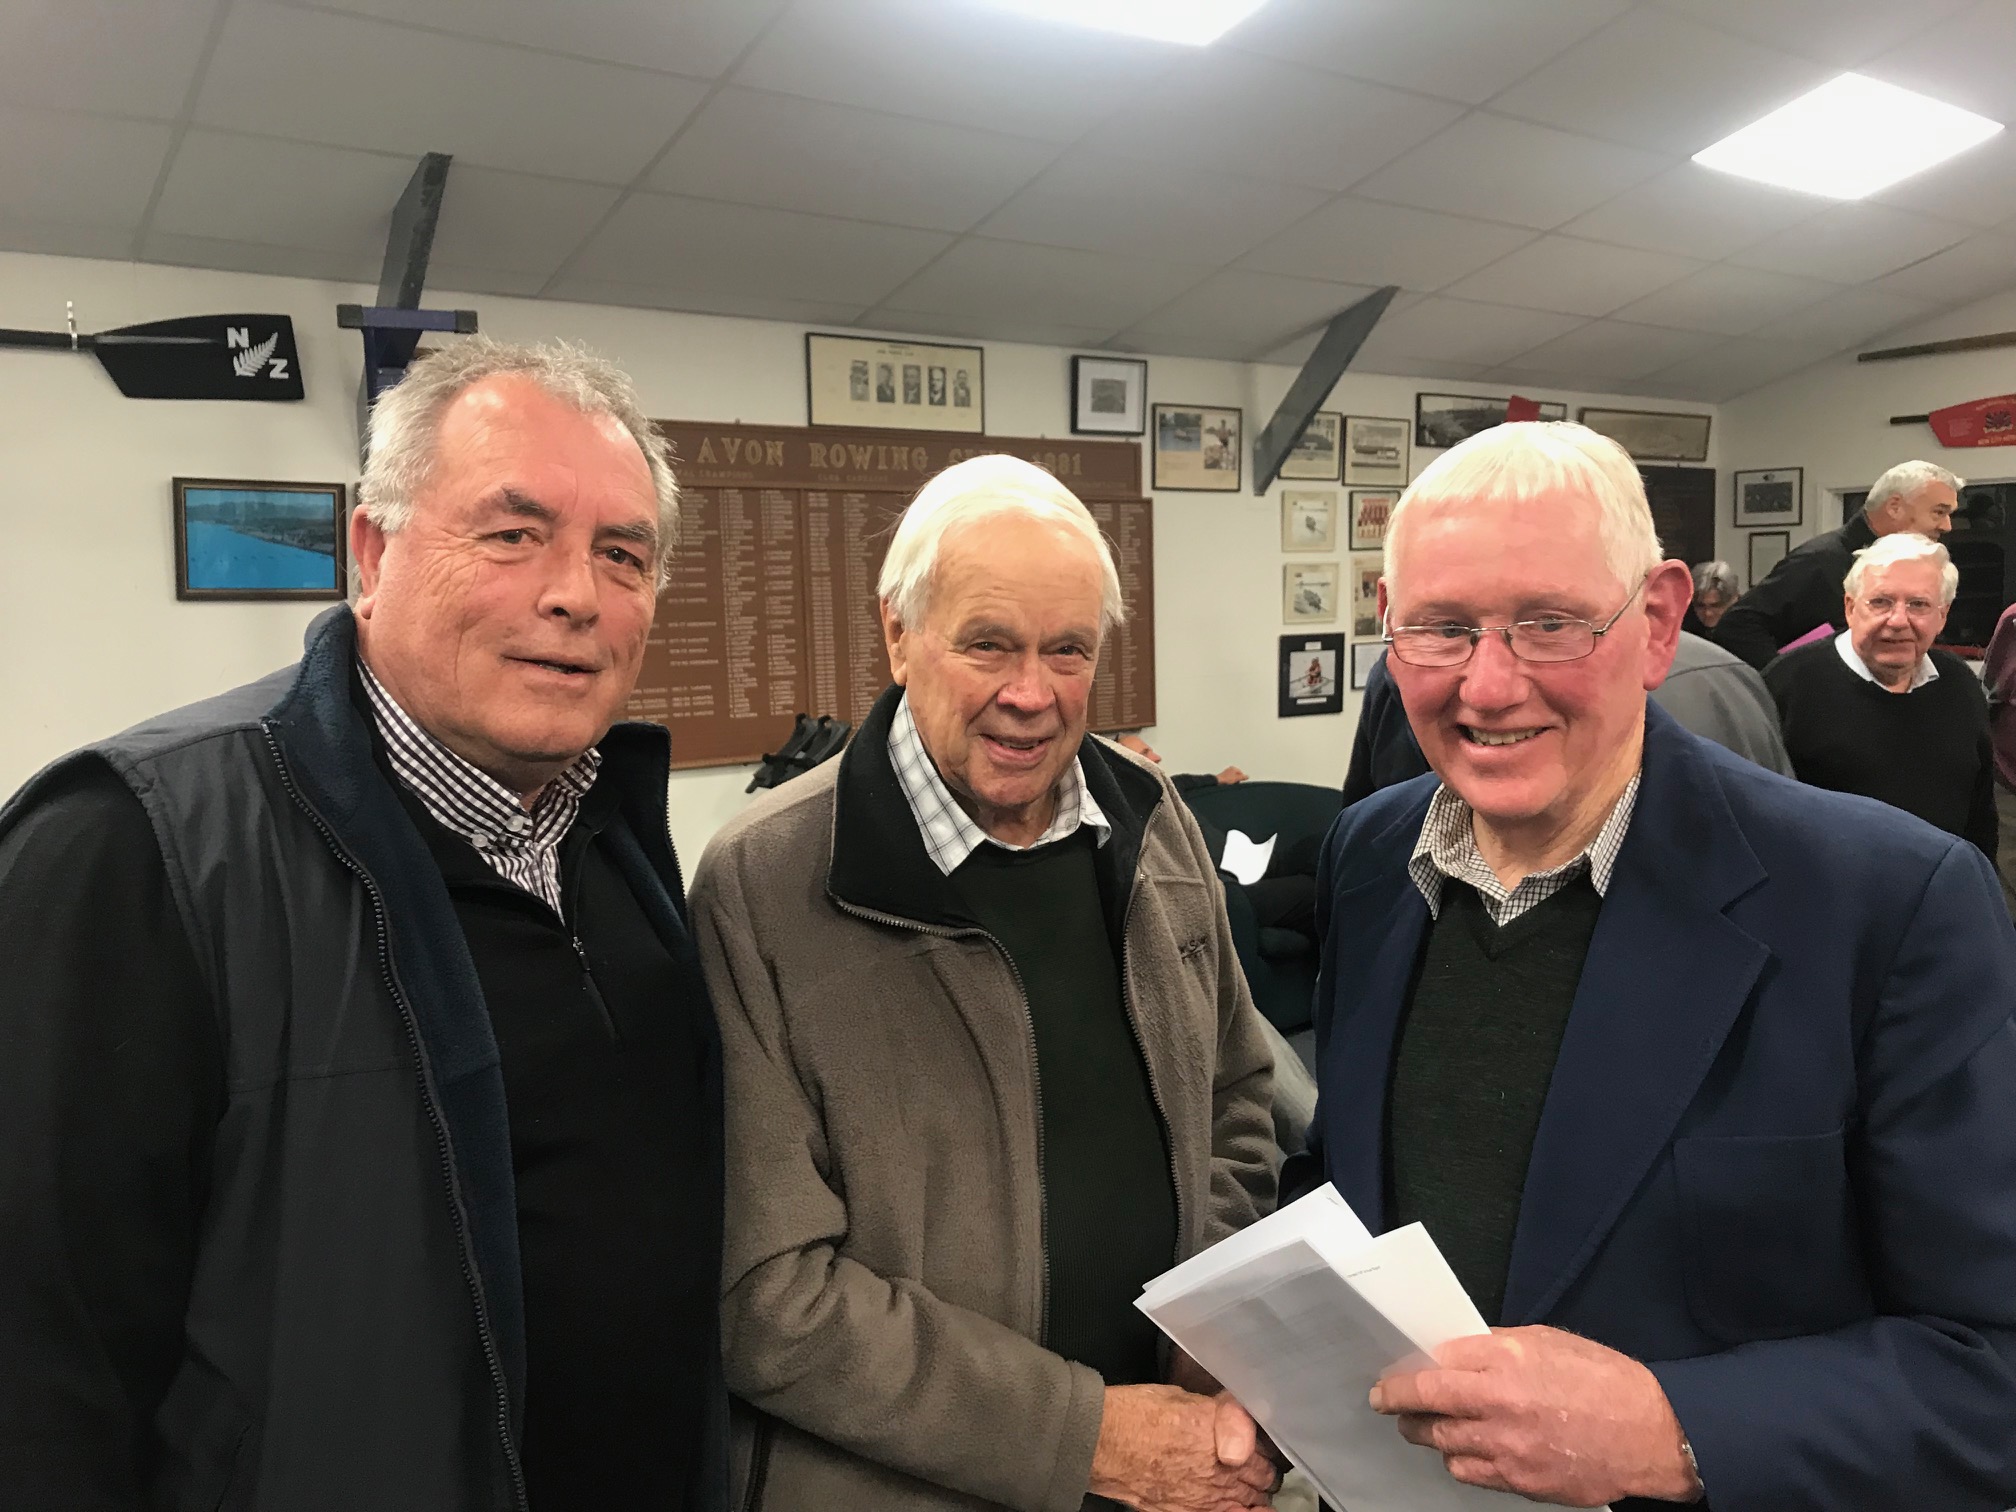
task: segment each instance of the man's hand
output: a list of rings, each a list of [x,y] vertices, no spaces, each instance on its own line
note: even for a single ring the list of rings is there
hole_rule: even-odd
[[[1228,1396],[1206,1397],[1170,1385],[1108,1386],[1088,1491],[1146,1512],[1233,1512],[1237,1509],[1269,1506],[1280,1475],[1260,1449],[1258,1430],[1251,1417]]]
[[[1678,1502],[1695,1502],[1702,1495],[1677,1419],[1655,1377],[1636,1360],[1570,1333],[1547,1327],[1524,1327],[1454,1340],[1437,1352],[1439,1367],[1388,1378],[1372,1389],[1371,1406],[1399,1419],[1404,1438],[1442,1453],[1450,1475],[1462,1482],[1561,1505],[1593,1508],[1630,1496]]]
[[[1235,766],[1229,766],[1217,774],[1217,781],[1222,785],[1233,785],[1248,780],[1247,774]]]

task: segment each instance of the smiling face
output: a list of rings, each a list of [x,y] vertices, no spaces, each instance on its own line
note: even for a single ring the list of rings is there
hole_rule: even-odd
[[[1056,787],[1083,741],[1101,625],[1102,564],[1093,545],[1067,528],[1023,514],[1000,513],[955,528],[941,541],[921,624],[905,626],[885,599],[881,610],[893,678],[906,689],[911,714],[933,763],[961,806],[990,836],[1022,846],[1037,840],[1054,816]]]
[[[1858,594],[1845,597],[1845,612],[1854,651],[1880,684],[1903,689],[1945,624],[1948,610],[1942,604],[1942,564],[1924,559],[1898,561],[1864,571]]]
[[[1958,495],[1953,486],[1936,481],[1907,496],[1889,501],[1883,508],[1892,531],[1907,531],[1925,536],[1936,543],[1952,530]]]
[[[657,502],[648,465],[634,440],[611,418],[583,414],[519,376],[502,376],[474,384],[449,404],[441,419],[432,466],[404,527],[389,535],[361,512],[352,516],[351,546],[360,570],[359,641],[366,662],[403,710],[452,750],[528,799],[606,734],[633,689],[656,603]]]

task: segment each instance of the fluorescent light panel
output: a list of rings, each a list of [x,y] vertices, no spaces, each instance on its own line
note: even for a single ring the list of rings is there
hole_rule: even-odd
[[[1699,153],[1692,160],[1706,167],[1778,186],[1843,200],[1861,199],[1980,143],[2003,129],[2001,124],[1944,102],[1855,73],[1846,73]]]
[[[1260,8],[1267,0],[991,0],[995,7],[1042,19],[1174,43],[1201,46],[1209,44]]]

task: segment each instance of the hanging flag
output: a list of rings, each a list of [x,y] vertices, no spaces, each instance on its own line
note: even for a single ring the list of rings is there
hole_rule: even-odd
[[[1507,401],[1506,422],[1517,422],[1538,421],[1541,416],[1541,402],[1513,394]]]
[[[1966,448],[2016,445],[2016,393],[1977,400],[1933,411],[1926,418],[1942,444],[1950,448]]]

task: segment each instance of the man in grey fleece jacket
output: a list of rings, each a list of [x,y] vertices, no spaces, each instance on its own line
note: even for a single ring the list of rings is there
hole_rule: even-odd
[[[841,758],[761,798],[709,847],[692,891],[696,930],[722,1022],[729,1130],[723,1355],[731,1388],[749,1408],[737,1443],[739,1506],[778,1512],[1072,1511],[1119,1502],[1149,1512],[1219,1512],[1266,1504],[1277,1477],[1248,1416],[1184,1360],[1172,1360],[1132,1302],[1151,1277],[1267,1211],[1274,1189],[1270,1055],[1233,951],[1218,882],[1196,824],[1153,768],[1084,733],[1100,640],[1122,612],[1112,559],[1084,506],[1050,475],[1012,458],[984,457],[948,469],[921,492],[894,536],[881,581],[883,627],[895,679]]]

